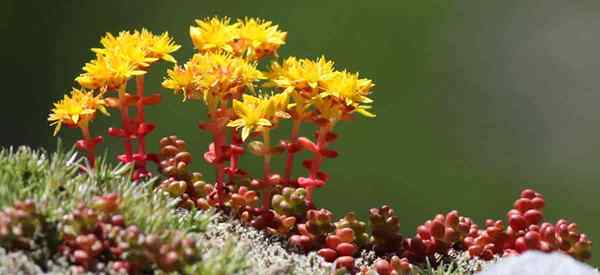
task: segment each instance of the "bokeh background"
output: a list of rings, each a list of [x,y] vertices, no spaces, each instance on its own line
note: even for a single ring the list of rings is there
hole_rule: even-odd
[[[338,68],[347,68],[375,81],[375,119],[360,119],[339,125],[340,140],[334,146],[342,153],[339,158],[325,163],[323,168],[331,173],[331,181],[316,194],[318,205],[332,209],[339,216],[352,209],[365,218],[368,208],[388,204],[393,205],[399,214],[404,234],[414,232],[416,226],[437,213],[457,209],[480,222],[486,217],[503,218],[522,188],[531,187],[545,194],[547,203],[545,214],[551,220],[561,217],[575,220],[593,239],[600,238],[600,58],[600,2],[595,0],[557,1],[448,1],[430,0],[408,1],[146,1],[41,1],[5,0],[0,3],[1,109],[0,146],[26,145],[55,151],[57,141],[46,121],[50,105],[75,85],[73,79],[93,56],[89,49],[96,46],[103,33],[145,27],[155,32],[169,31],[183,47],[174,56],[183,63],[193,52],[187,29],[195,18],[217,15],[236,18],[248,16],[270,19],[289,32],[289,41],[280,52],[281,56],[317,57],[323,54],[336,61]],[[159,137],[173,133],[187,140],[196,158],[194,167],[209,176],[213,173],[199,158],[208,143],[208,136],[195,128],[206,112],[199,102],[185,102],[159,86],[169,64],[161,64],[153,67],[147,82],[148,89],[163,93],[163,104],[147,109],[148,120],[158,122],[158,129],[149,138],[155,151]],[[95,132],[106,136],[106,126],[118,124],[116,114],[111,118],[101,118],[92,126]],[[59,133],[67,145],[75,140],[75,131],[67,129]],[[121,149],[117,140],[109,138],[102,148],[117,152]],[[259,161],[248,155],[243,164],[257,171]],[[598,254],[592,263],[600,266]],[[599,245],[593,251],[600,255]]]

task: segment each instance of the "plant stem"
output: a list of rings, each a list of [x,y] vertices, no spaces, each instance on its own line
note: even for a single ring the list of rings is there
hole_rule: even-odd
[[[223,204],[224,187],[224,183],[225,167],[223,157],[223,151],[222,151],[225,141],[226,136],[223,127],[219,126],[219,128],[215,130],[213,134],[214,148],[215,156],[215,160],[216,180],[215,187],[219,196],[219,204]]]
[[[315,180],[318,178],[318,173],[320,170],[320,168],[323,156],[319,153],[316,153],[312,161],[311,170],[310,168],[309,177]],[[317,147],[319,150],[323,149],[327,146],[326,137],[328,132],[331,126],[327,125],[325,126],[320,126],[317,138]],[[308,202],[310,208],[314,208],[313,198],[313,194],[315,187],[310,185],[307,189],[306,201]]]
[[[89,163],[91,168],[95,167],[95,142],[91,136],[90,134],[89,127],[88,123],[84,123],[78,127],[82,130],[82,133],[83,139],[85,143],[85,148],[87,155],[87,159]]]
[[[144,122],[144,105],[143,101],[144,95],[144,75],[136,76],[136,92],[138,97],[137,106],[137,123],[140,124]],[[138,154],[145,155],[145,136],[138,136]],[[142,161],[143,164],[145,168],[145,161]]]
[[[230,170],[234,173],[236,173],[238,169],[238,164],[240,156],[241,155],[232,153],[230,157]],[[242,143],[237,129],[233,128],[232,130],[231,143],[233,145],[240,146]]]
[[[293,166],[294,164],[294,159],[296,152],[292,152],[288,150],[284,173],[284,181],[285,183],[289,183],[291,179]],[[291,144],[295,143],[298,136],[299,131],[301,123],[301,119],[294,119],[291,131],[290,140]]]
[[[123,141],[125,149],[125,154],[128,159],[132,160],[132,148],[130,140],[130,123],[128,111],[127,96],[126,90],[126,84],[124,84],[118,89],[119,103],[119,107],[121,114],[122,126],[125,133],[127,137],[123,137]]]
[[[263,198],[262,196],[263,204],[263,210],[267,211],[270,207],[270,202],[271,192],[272,188],[270,180],[271,172],[271,163],[270,132],[270,128],[264,128],[263,133],[262,131],[263,137],[263,141],[265,153],[264,158],[264,163],[263,168],[264,176],[263,180],[267,185],[263,193]]]

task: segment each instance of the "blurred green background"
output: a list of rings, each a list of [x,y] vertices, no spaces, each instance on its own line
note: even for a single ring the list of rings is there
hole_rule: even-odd
[[[332,209],[338,216],[353,209],[365,218],[368,208],[388,204],[393,205],[400,216],[403,233],[410,234],[418,224],[438,213],[456,209],[482,223],[485,217],[503,218],[522,188],[532,187],[546,195],[546,217],[551,220],[563,217],[574,220],[593,238],[600,237],[600,94],[600,61],[596,50],[600,48],[600,2],[595,0],[561,1],[342,1],[22,1],[4,0],[0,4],[2,103],[2,132],[0,146],[24,144],[53,150],[57,144],[45,119],[52,104],[74,85],[73,79],[81,70],[82,65],[93,57],[89,49],[96,46],[104,33],[145,27],[155,32],[169,31],[183,47],[174,56],[183,63],[193,52],[187,29],[195,18],[217,15],[235,18],[249,16],[272,20],[289,33],[288,43],[280,52],[281,56],[317,57],[323,54],[336,61],[338,68],[347,68],[375,81],[375,119],[360,119],[339,125],[340,140],[333,145],[342,153],[339,158],[325,163],[323,168],[331,173],[331,182],[317,193],[317,205]],[[159,86],[168,64],[154,66],[147,81],[148,90],[163,93],[163,104],[147,109],[148,119],[158,123],[158,129],[149,138],[154,151],[161,136],[175,134],[187,140],[196,158],[195,167],[210,176],[213,172],[199,159],[208,142],[208,135],[196,129],[197,122],[204,118],[205,111],[199,102],[185,102]],[[112,118],[100,118],[93,126],[94,133],[106,135],[106,126],[118,124],[115,112]],[[77,131],[66,129],[59,134],[69,144],[75,140]],[[116,152],[121,150],[116,140],[109,138],[103,147]],[[248,155],[243,164],[257,171],[259,161]],[[600,258],[598,254],[592,263],[599,267]]]

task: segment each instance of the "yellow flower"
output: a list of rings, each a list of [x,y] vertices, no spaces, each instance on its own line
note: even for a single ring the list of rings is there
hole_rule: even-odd
[[[290,92],[296,90],[315,90],[321,86],[324,80],[331,76],[334,70],[334,63],[322,57],[315,61],[308,59],[298,59],[295,57],[289,57],[280,64],[275,61],[271,66],[271,72],[267,73],[271,81],[268,85],[278,87]]]
[[[272,22],[259,19],[247,18],[243,20],[238,20],[239,25],[238,32],[239,41],[235,44],[234,48],[239,54],[247,56],[250,60],[257,60],[267,55],[276,54],[277,50],[284,44],[287,36],[287,32],[283,32],[278,29],[278,25],[273,25]]]
[[[267,73],[270,81],[265,85],[271,87],[277,87],[281,89],[285,92],[289,92],[293,99],[294,103],[287,106],[294,111],[293,113],[296,119],[302,119],[308,116],[313,97],[317,96],[320,91],[323,90],[324,81],[328,79],[333,75],[334,69],[334,63],[321,56],[318,60],[302,59],[298,59],[295,57],[289,57],[280,63],[274,62],[271,66],[271,71]]]
[[[161,59],[171,62],[177,63],[171,54],[181,47],[175,44],[166,32],[160,35],[155,35],[143,28],[142,31],[125,31],[116,36],[109,33],[102,37],[100,42],[103,48],[95,48],[91,50],[96,53],[96,58],[83,67],[84,73],[75,79],[80,85],[88,89],[113,90],[119,87],[132,77],[145,74],[148,67],[153,63]]]
[[[232,121],[227,124],[228,127],[242,128],[242,140],[246,140],[251,133],[255,131],[261,131],[274,125],[281,118],[289,118],[289,114],[285,113],[288,99],[288,93],[282,93],[277,95],[257,97],[245,94],[242,97],[242,101],[235,99],[233,101],[233,111],[238,118]]]
[[[99,89],[102,91],[113,90],[118,88],[124,84],[131,77],[145,74],[146,71],[138,69],[137,66],[124,56],[114,53],[106,55],[102,54],[97,54],[97,58],[86,64],[83,68],[84,72],[75,79],[82,87],[89,89]]]
[[[354,74],[344,71],[342,72],[336,72],[328,79],[324,81],[323,90],[315,100],[317,103],[317,108],[324,116],[332,118],[339,118],[341,112],[346,112],[348,109],[351,113],[355,111],[367,117],[374,117],[376,116],[368,111],[371,107],[369,104],[373,102],[368,96],[374,86],[371,80],[359,77],[358,73]]]
[[[168,89],[174,90],[177,92],[182,92],[184,95],[184,99],[190,98],[194,98],[195,88],[193,84],[193,80],[194,76],[192,70],[186,63],[183,67],[179,66],[176,66],[172,69],[167,70],[167,78],[163,81],[162,86]]]
[[[65,95],[63,99],[54,104],[54,108],[52,109],[48,119],[51,123],[50,126],[56,125],[54,135],[56,135],[63,124],[69,126],[86,127],[89,122],[94,119],[97,111],[104,113],[105,115],[109,115],[106,109],[106,102],[99,95],[95,97],[92,91],[73,89],[70,95]]]
[[[143,28],[140,36],[143,43],[146,54],[150,57],[158,58],[172,63],[177,63],[176,59],[170,54],[178,50],[181,46],[174,43],[173,38],[169,36],[168,32],[163,33],[160,35],[155,35]]]
[[[256,64],[234,56],[224,53],[215,53],[210,52],[203,54],[196,54],[182,67],[176,65],[174,69],[168,70],[168,77],[163,81],[162,85],[166,88],[174,90],[177,93],[182,93],[185,99],[203,99],[207,104],[221,100],[226,100],[239,97],[243,91],[247,88],[253,89],[256,81],[264,78],[260,71],[256,69]]]
[[[143,28],[141,32],[136,30],[132,32],[126,31],[120,32],[117,38],[108,32],[101,40],[101,45],[105,48],[96,48],[91,50],[97,53],[106,55],[119,54],[124,56],[141,68],[146,68],[151,64],[161,59],[169,62],[176,63],[176,61],[171,54],[180,48],[180,45],[175,44],[167,32],[160,35],[156,35]]]
[[[230,53],[234,50],[231,45],[237,37],[237,31],[238,23],[230,24],[230,19],[226,17],[222,19],[215,17],[210,19],[196,20],[197,27],[191,25],[189,31],[194,46],[199,52],[218,51],[222,50]]]

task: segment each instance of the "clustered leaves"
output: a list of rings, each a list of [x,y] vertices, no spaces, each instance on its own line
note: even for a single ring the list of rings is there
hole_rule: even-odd
[[[40,238],[47,228],[45,221],[45,217],[38,211],[34,202],[30,200],[24,201],[16,201],[13,207],[8,207],[0,212],[0,246],[1,246],[9,250],[32,250],[36,245],[40,245]]]
[[[94,198],[88,205],[81,203],[70,213],[64,215],[58,225],[61,242],[58,247],[58,252],[73,264],[73,270],[77,272],[103,270],[108,263],[113,270],[130,274],[136,274],[158,269],[166,272],[181,271],[187,266],[201,260],[195,239],[178,231],[168,231],[160,235],[152,233],[144,233],[135,225],[127,225],[123,215],[119,213],[120,199],[118,195],[113,193]]]
[[[161,173],[166,177],[157,188],[159,191],[167,193],[171,197],[180,199],[178,206],[187,209],[191,209],[197,206],[202,209],[206,209],[209,207],[206,201],[205,197],[210,191],[210,186],[202,180],[202,174],[198,172],[189,173],[188,168],[192,161],[192,156],[187,150],[185,141],[173,135],[160,140],[160,156],[161,160],[159,166]]]

